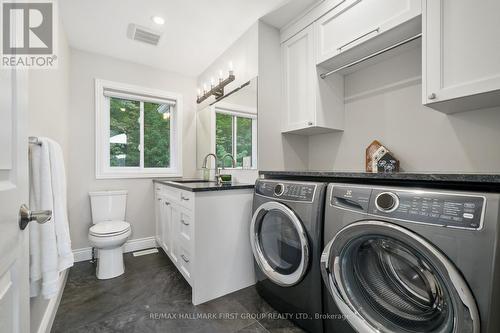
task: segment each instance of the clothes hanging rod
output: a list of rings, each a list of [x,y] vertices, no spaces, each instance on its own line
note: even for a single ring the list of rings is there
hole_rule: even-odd
[[[29,142],[30,144],[41,145],[41,143],[38,138],[39,137],[30,136],[29,138]]]
[[[357,60],[342,66],[338,68],[325,73],[320,74],[320,78],[324,79],[333,74],[340,71],[345,69],[356,65],[360,63],[375,57],[381,54],[389,51],[400,46],[408,43],[417,39],[421,37],[423,35],[420,33],[412,37],[406,39],[395,44],[378,51],[375,52],[369,55]]]

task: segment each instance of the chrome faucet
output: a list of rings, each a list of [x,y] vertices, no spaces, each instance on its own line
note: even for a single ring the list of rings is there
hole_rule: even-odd
[[[208,168],[207,165],[208,159],[210,156],[214,157],[215,163],[215,180],[218,184],[220,181],[220,169],[218,164],[218,160],[217,156],[213,153],[209,153],[204,157],[202,169],[206,169]]]
[[[206,169],[207,167],[208,158],[211,156],[213,156],[215,161],[215,165],[217,169],[218,164],[218,160],[216,155],[213,153],[208,153],[204,158],[203,162],[203,166],[202,167]]]
[[[233,155],[229,153],[226,153],[221,159],[222,166],[223,170],[225,168],[224,164],[224,160],[228,157],[232,158],[231,159],[233,169],[234,168],[236,168],[236,163],[235,159]]]

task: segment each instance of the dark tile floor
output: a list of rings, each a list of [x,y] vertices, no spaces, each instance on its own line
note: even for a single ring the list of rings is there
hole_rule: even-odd
[[[85,332],[107,333],[112,332],[138,332],[142,333],[155,332],[180,332],[184,333],[195,332],[220,332],[224,333],[241,332],[278,332],[283,333],[304,332],[287,320],[276,319],[277,313],[263,300],[257,294],[253,286],[195,307],[191,302],[191,288],[163,251],[159,253],[137,257],[130,254],[125,255],[126,274],[110,280],[96,280],[94,266],[87,262],[79,262],[70,270],[68,279],[53,326],[52,333]]]

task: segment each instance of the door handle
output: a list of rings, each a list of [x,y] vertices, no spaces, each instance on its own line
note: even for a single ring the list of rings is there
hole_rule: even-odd
[[[361,35],[337,48],[338,51],[340,51],[347,46],[369,35],[375,32],[379,33],[380,27],[377,27],[377,28],[370,31]]]
[[[183,254],[181,254],[181,258],[187,263],[189,263],[189,259]]]
[[[36,221],[40,224],[43,224],[51,220],[52,216],[52,210],[31,211],[25,204],[22,204],[19,211],[19,226],[21,230],[24,230],[31,221]]]
[[[185,220],[183,219],[181,219],[182,224],[186,225],[184,226],[189,226],[189,223],[185,222]]]

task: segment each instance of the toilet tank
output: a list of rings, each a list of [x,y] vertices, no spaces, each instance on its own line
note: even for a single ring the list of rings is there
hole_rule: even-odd
[[[89,193],[91,203],[92,219],[92,223],[94,224],[105,221],[116,220],[125,221],[125,217],[127,196],[127,190],[115,190],[113,191],[97,191]]]

